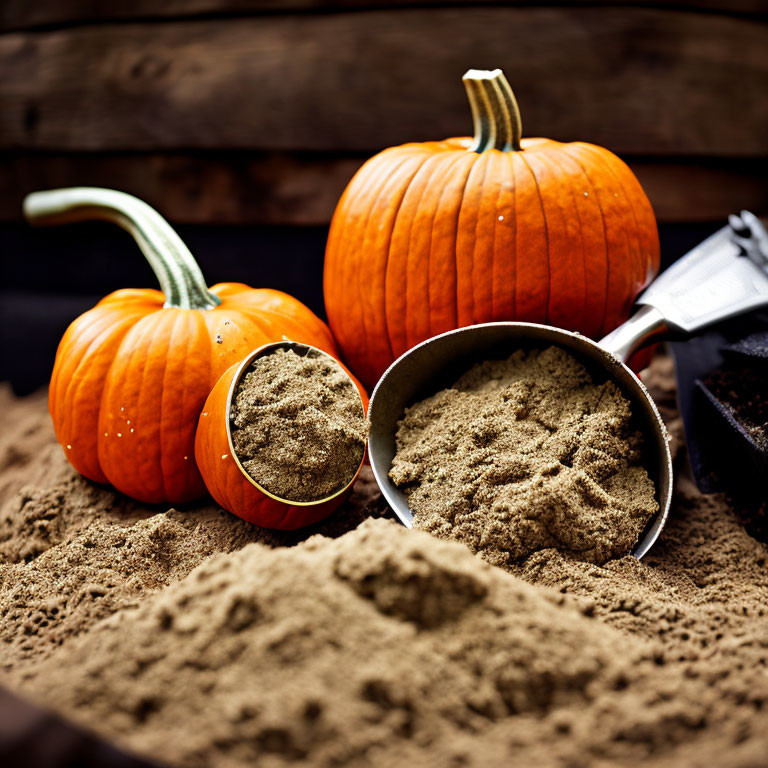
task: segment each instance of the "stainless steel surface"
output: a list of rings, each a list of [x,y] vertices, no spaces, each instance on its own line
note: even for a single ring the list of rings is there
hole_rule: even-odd
[[[672,331],[690,334],[708,325],[768,304],[768,234],[754,215],[744,210],[740,217],[732,216],[726,226],[701,243],[667,269],[638,299],[637,305],[655,307],[661,314]]]
[[[599,345],[623,361],[627,361],[634,351],[667,334],[669,330],[665,318],[659,310],[652,306],[648,305],[642,307],[623,324],[602,339]]]
[[[404,494],[390,481],[388,474],[395,451],[395,431],[406,407],[450,385],[476,361],[507,356],[518,349],[558,344],[586,364],[597,379],[614,379],[632,404],[634,418],[646,437],[646,464],[656,485],[659,510],[638,541],[633,554],[640,559],[656,541],[666,521],[671,503],[673,476],[668,434],[648,390],[624,363],[635,350],[670,333],[689,334],[712,323],[768,304],[768,234],[754,215],[744,210],[740,216],[731,216],[728,224],[666,270],[638,299],[639,308],[629,320],[598,343],[575,333],[539,324],[509,322],[493,323],[462,328],[431,338],[413,348],[396,360],[380,379],[372,395],[368,411],[370,423],[369,458],[380,489],[399,519],[410,528],[413,518]]]
[[[764,269],[768,268],[768,232],[757,217],[749,211],[742,211],[740,216],[733,215],[729,216],[729,225],[733,232],[733,240],[752,261]]]
[[[597,380],[613,379],[631,402],[636,425],[646,437],[646,462],[656,486],[659,510],[647,527],[633,552],[636,557],[642,557],[655,542],[667,519],[672,494],[672,467],[667,432],[655,405],[644,386],[624,364],[596,343],[578,334],[543,325],[510,322],[485,324],[454,330],[428,340],[410,350],[392,364],[379,381],[372,395],[369,408],[370,431],[369,456],[374,475],[385,498],[401,521],[410,528],[413,517],[404,494],[390,481],[388,474],[395,451],[395,431],[406,406],[451,384],[474,363],[482,359],[506,357],[519,348],[543,347],[554,344],[563,347],[585,364]]]

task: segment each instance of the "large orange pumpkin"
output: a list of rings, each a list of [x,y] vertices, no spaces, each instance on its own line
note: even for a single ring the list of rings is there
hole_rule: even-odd
[[[475,136],[391,147],[366,162],[348,185],[333,216],[326,252],[324,290],[329,324],[350,368],[370,386],[396,357],[424,339],[461,326],[500,320],[516,320],[548,323],[598,338],[625,320],[635,298],[659,270],[659,244],[653,209],[635,176],[621,160],[606,149],[586,143],[564,143],[542,138],[521,139],[521,121],[512,91],[500,70],[489,72],[470,70],[464,78],[474,118]]]
[[[168,223],[141,200],[116,191],[91,188],[77,188],[31,194],[24,203],[29,221],[45,224],[97,218],[118,222],[134,235],[158,279],[162,290],[118,289],[70,324],[58,348],[50,385],[49,406],[56,434],[70,463],[85,476],[97,482],[109,482],[119,490],[142,501],[180,503],[206,494],[195,460],[194,449],[195,429],[206,397],[222,373],[256,347],[285,338],[305,342],[337,356],[338,350],[326,325],[299,301],[280,291],[254,289],[239,283],[218,284],[209,290],[194,259]]]

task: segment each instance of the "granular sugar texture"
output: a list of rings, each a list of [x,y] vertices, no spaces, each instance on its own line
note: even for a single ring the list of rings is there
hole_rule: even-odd
[[[630,428],[630,404],[611,380],[595,385],[586,369],[568,353],[556,346],[543,350],[517,351],[507,359],[479,362],[452,386],[408,408],[396,431],[397,449],[389,476],[405,493],[414,515],[414,525],[440,537],[460,540],[493,564],[502,565],[543,549],[555,548],[589,562],[601,563],[630,552],[651,516],[658,510],[654,485],[641,462],[642,435]]]
[[[293,350],[278,349],[271,354],[257,358],[241,381],[233,398],[230,415],[233,441],[236,454],[249,475],[265,489],[280,498],[301,502],[313,501],[331,496],[349,483],[363,460],[367,428],[359,393],[341,367],[328,355],[312,350],[305,355],[296,354]]]
[[[366,522],[348,536],[333,540],[316,537],[297,549],[269,550],[254,543],[237,553],[210,558],[186,578],[137,608],[102,622],[97,632],[29,671],[24,686],[36,699],[51,701],[86,726],[106,731],[123,745],[165,761],[192,766],[300,765],[332,766],[425,764],[423,750],[428,750],[431,766],[463,765],[474,740],[497,725],[511,725],[510,735],[554,710],[580,711],[596,696],[607,713],[624,698],[615,692],[619,680],[632,680],[638,694],[651,692],[641,677],[655,668],[647,646],[623,640],[617,632],[583,617],[576,606],[564,607],[558,594],[545,594],[477,560],[464,548],[382,520]],[[485,765],[506,764],[502,738],[483,758]],[[512,713],[522,719],[517,728],[510,720]]]

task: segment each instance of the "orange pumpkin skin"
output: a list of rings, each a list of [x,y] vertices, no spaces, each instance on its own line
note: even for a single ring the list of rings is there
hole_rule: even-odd
[[[636,177],[622,161],[606,149],[586,143],[563,143],[541,138],[522,139],[519,151],[469,150],[472,138],[454,138],[439,142],[411,143],[385,150],[365,163],[348,185],[333,216],[326,252],[324,279],[325,304],[330,325],[346,361],[366,385],[372,386],[392,361],[414,345],[430,337],[458,327],[500,320],[514,320],[554,324],[598,339],[625,320],[638,293],[649,283],[659,269],[659,244],[654,212]]]
[[[210,291],[222,300],[218,306],[208,310],[163,308],[164,294],[155,290],[120,290],[108,296],[71,324],[59,345],[50,386],[49,406],[57,437],[72,465],[82,474],[96,482],[108,482],[127,495],[146,502],[182,503],[206,494],[205,487],[194,459],[194,433],[204,400],[221,374],[255,348],[285,337],[311,344],[337,357],[338,351],[327,326],[299,301],[282,292],[229,283],[216,285]]]
[[[293,530],[310,525],[326,518],[346,500],[354,485],[354,479],[345,492],[321,504],[299,506],[279,501],[263,493],[246,478],[231,454],[227,428],[228,418],[228,395],[234,377],[240,367],[239,363],[229,368],[221,377],[210,392],[199,419],[195,441],[195,455],[197,464],[210,494],[221,507],[256,525],[266,528],[286,530]],[[356,382],[367,410],[368,399],[364,389]]]

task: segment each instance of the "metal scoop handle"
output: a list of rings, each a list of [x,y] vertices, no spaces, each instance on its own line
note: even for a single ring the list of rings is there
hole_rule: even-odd
[[[729,224],[705,240],[668,268],[637,300],[638,309],[632,317],[600,341],[600,345],[624,362],[638,349],[663,336],[687,336],[707,326],[768,304],[768,233],[756,216],[748,211],[742,211],[740,216],[730,215]]]

